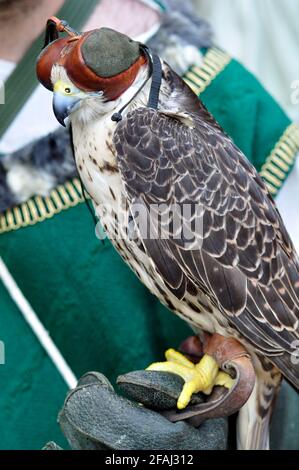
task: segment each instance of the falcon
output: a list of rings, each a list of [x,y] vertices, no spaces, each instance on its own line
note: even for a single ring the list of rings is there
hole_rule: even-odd
[[[165,305],[189,324],[196,333],[206,332],[236,339],[246,348],[253,361],[256,377],[255,387],[248,401],[238,415],[238,445],[244,449],[260,449],[269,447],[268,429],[272,406],[282,375],[295,387],[299,389],[299,366],[296,358],[299,336],[299,262],[292,243],[273,200],[260,176],[190,88],[169,66],[142,44],[108,28],[81,33],[75,31],[64,22],[54,17],[48,23],[45,48],[37,61],[37,75],[42,84],[54,93],[53,103],[54,113],[61,124],[70,126],[76,163],[81,180],[91,198],[103,226],[117,251],[145,285]],[[201,391],[209,394],[215,384],[231,387],[231,379],[220,371],[214,359],[206,354],[194,368],[177,351],[169,350],[166,362],[152,365],[153,369],[173,372],[183,376],[185,384],[178,402],[179,410],[187,406],[193,393]],[[66,37],[59,37],[59,32],[67,33]]]

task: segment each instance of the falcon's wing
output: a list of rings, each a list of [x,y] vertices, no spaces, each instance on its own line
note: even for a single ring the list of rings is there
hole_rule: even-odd
[[[114,139],[124,185],[130,202],[143,204],[149,214],[159,204],[164,204],[164,213],[171,223],[163,225],[163,237],[143,237],[144,248],[167,286],[180,300],[191,285],[201,287],[211,300],[234,326],[260,351],[269,356],[295,385],[299,387],[299,368],[291,365],[291,354],[294,350],[294,341],[299,339],[298,323],[299,313],[299,264],[292,244],[273,201],[261,179],[254,168],[221,129],[204,107],[200,105],[198,113],[192,113],[187,119],[174,117],[151,109],[140,108],[130,113],[117,127]],[[177,236],[177,227],[169,211],[171,205],[177,205],[183,214],[185,233],[192,233],[193,239],[187,243]],[[195,223],[202,219],[202,228]]]

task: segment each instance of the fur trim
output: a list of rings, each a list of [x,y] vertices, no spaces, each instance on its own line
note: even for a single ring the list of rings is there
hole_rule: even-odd
[[[0,161],[0,212],[4,212],[7,209],[21,203],[35,195],[46,196],[52,188],[77,175],[74,159],[71,151],[69,133],[63,128],[37,141],[32,143],[12,154],[2,157]]]

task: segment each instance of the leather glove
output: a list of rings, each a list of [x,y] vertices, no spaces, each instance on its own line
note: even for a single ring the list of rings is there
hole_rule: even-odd
[[[108,449],[119,450],[185,450],[226,449],[227,441],[227,420],[223,418],[208,420],[203,423],[197,428],[183,421],[174,424],[161,414],[162,410],[170,410],[175,408],[177,399],[182,388],[183,382],[181,378],[172,374],[146,371],[139,371],[118,378],[127,395],[139,396],[139,403],[116,393],[109,381],[102,374],[91,372],[81,378],[77,387],[67,397],[63,408],[59,415],[59,422],[63,432],[72,449],[77,450],[104,450]],[[203,398],[198,394],[192,400],[193,405],[203,403]],[[51,450],[56,450],[60,447],[50,442],[44,449]],[[143,405],[144,400],[149,407],[151,403],[157,411],[148,408]]]

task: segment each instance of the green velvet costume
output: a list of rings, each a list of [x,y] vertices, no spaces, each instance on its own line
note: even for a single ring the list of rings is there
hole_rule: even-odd
[[[191,331],[186,324],[160,305],[123,262],[107,240],[104,245],[96,238],[93,223],[84,203],[77,180],[72,180],[52,191],[48,198],[34,197],[22,205],[0,215],[0,254],[21,289],[71,368],[78,377],[90,370],[102,371],[112,382],[118,375],[131,370],[143,369],[152,362],[162,358],[166,348],[177,346]],[[274,197],[292,169],[299,147],[299,127],[293,124],[255,78],[240,64],[218,49],[205,50],[204,66],[191,68],[186,74],[185,78],[225,130],[264,176]],[[55,419],[67,393],[67,386],[34,335],[4,287],[0,283],[0,338],[6,345],[6,364],[0,367],[0,449],[40,449],[49,439],[65,445]],[[275,438],[275,447],[291,447],[296,445],[295,437],[290,437],[287,442]],[[293,402],[297,398],[294,391]]]

